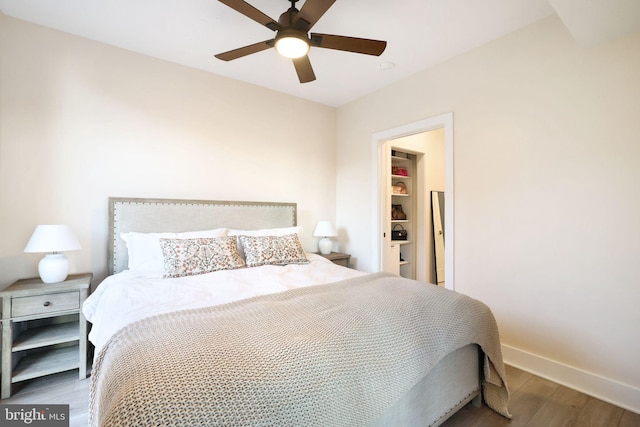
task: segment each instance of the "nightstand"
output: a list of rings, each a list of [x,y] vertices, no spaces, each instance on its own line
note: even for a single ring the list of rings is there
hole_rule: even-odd
[[[82,304],[88,296],[92,274],[69,275],[64,282],[45,284],[38,278],[19,280],[0,293],[2,300],[2,366],[1,399],[11,397],[11,385],[15,383],[63,371],[78,369],[80,379],[87,378],[87,323],[81,311]]]
[[[335,264],[340,265],[345,267],[349,267],[349,264],[351,255],[349,254],[334,252],[332,252],[326,255],[318,253],[317,254],[330,260]]]

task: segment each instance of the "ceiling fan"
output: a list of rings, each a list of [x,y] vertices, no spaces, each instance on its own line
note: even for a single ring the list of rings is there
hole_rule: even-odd
[[[262,12],[243,0],[218,0],[222,3],[275,32],[275,38],[253,44],[215,55],[216,58],[227,61],[236,59],[274,47],[284,56],[292,59],[300,83],[310,82],[316,79],[313,69],[307,54],[311,46],[378,56],[385,50],[387,42],[383,41],[309,32],[316,23],[333,4],[336,0],[306,0],[300,11],[295,6],[296,0],[288,0],[292,6],[280,16],[277,22]]]

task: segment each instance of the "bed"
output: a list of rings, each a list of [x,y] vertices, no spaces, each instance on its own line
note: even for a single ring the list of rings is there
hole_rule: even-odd
[[[381,426],[438,426],[467,403],[482,403],[508,418],[508,395],[497,327],[489,309],[478,301],[438,287],[382,273],[369,274],[336,265],[321,256],[304,252],[299,241],[303,229],[297,225],[297,206],[293,203],[271,203],[109,198],[109,275],[83,305],[83,312],[92,325],[89,338],[96,348],[90,388],[89,421],[92,426],[136,425],[171,426],[208,425],[215,426],[356,425]]]

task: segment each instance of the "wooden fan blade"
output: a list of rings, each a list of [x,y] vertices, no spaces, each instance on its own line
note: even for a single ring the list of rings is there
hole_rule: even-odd
[[[281,25],[265,14],[251,5],[242,0],[218,0],[222,3],[226,5],[240,13],[274,31],[281,29]]]
[[[265,50],[274,46],[275,39],[269,39],[261,42],[246,46],[222,53],[214,55],[217,58],[226,61],[232,60]]]
[[[352,52],[377,56],[381,55],[386,48],[387,42],[376,40],[351,37],[334,35],[311,33],[311,45],[318,47]]]
[[[305,83],[313,81],[316,79],[311,63],[307,55],[300,58],[292,59],[300,82],[301,83]]]
[[[337,0],[306,0],[303,6],[296,17],[298,24],[302,20],[305,24],[299,26],[306,31],[309,31],[315,24],[334,3]]]

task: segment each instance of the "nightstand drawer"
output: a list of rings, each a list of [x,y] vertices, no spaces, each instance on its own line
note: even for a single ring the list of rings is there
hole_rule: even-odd
[[[337,259],[332,260],[332,261],[334,264],[346,267],[349,267],[349,258],[339,258]]]
[[[329,260],[335,264],[338,265],[349,268],[350,261],[351,255],[349,254],[336,252],[332,252],[328,254],[323,254],[316,252],[316,254],[321,256]]]
[[[80,305],[80,291],[69,292],[13,298],[12,303],[12,317],[17,317],[38,314],[45,314],[68,310],[79,309]]]

